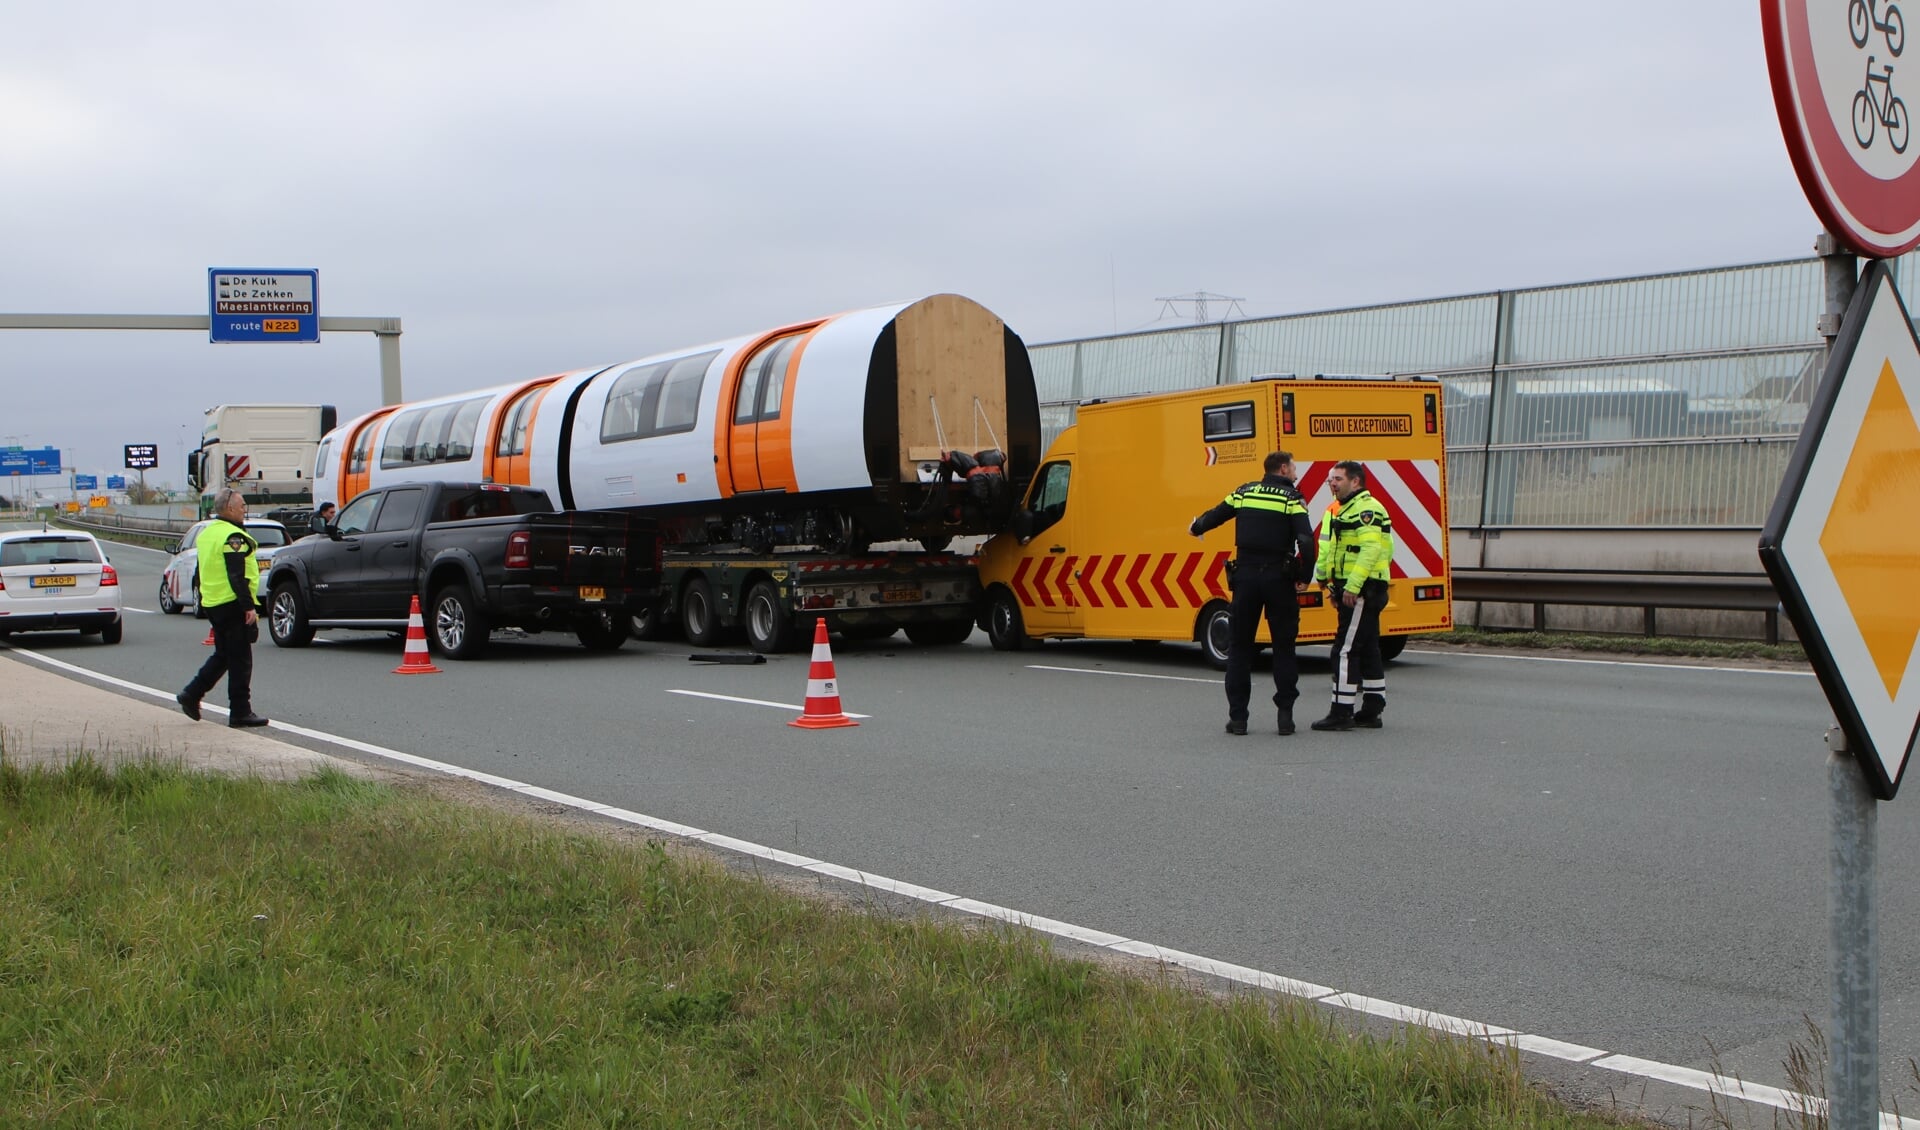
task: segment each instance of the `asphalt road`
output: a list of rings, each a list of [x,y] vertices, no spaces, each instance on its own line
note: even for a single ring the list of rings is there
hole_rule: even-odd
[[[980,635],[961,647],[923,651],[902,640],[834,649],[846,709],[871,715],[857,728],[812,732],[787,727],[805,694],[807,656],[780,656],[759,667],[691,663],[685,644],[631,644],[615,655],[590,655],[562,635],[503,642],[483,662],[447,663],[441,676],[396,677],[401,645],[382,635],[341,633],[300,652],[258,648],[255,706],[277,719],[498,774],[925,886],[1403,1004],[1667,1063],[1710,1067],[1781,1086],[1788,1043],[1805,1038],[1802,1016],[1826,1022],[1826,703],[1807,674],[1413,652],[1390,668],[1388,726],[1380,732],[1306,733],[1325,695],[1325,661],[1304,661],[1301,735],[1281,740],[1258,711],[1252,736],[1227,737],[1220,685],[1192,647],[1077,644],[995,654]],[[1882,1088],[1920,1108],[1904,1066],[1920,1049],[1920,903],[1906,879],[1920,864],[1914,801],[1880,805]],[[131,611],[123,645],[50,636],[16,640],[63,660],[150,686],[177,689],[203,658],[201,622]],[[113,548],[132,607],[152,609],[162,554]]]

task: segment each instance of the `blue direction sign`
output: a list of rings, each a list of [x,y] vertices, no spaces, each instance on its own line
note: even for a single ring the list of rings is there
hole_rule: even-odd
[[[111,490],[126,490],[126,477],[118,475],[111,475],[106,478],[106,489]]]
[[[72,477],[72,488],[76,491],[92,491],[98,489],[98,481],[95,475],[76,474]]]
[[[46,448],[38,449],[15,448],[0,449],[0,475],[57,475],[61,473],[61,454],[59,449]]]
[[[210,268],[208,274],[210,313],[210,342],[319,342],[316,269],[232,269]]]

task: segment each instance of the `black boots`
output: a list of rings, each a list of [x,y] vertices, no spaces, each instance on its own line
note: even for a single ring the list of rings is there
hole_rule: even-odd
[[[1312,723],[1310,728],[1316,731],[1348,731],[1354,729],[1356,724],[1351,706],[1342,707],[1338,706],[1332,708],[1328,716]]]

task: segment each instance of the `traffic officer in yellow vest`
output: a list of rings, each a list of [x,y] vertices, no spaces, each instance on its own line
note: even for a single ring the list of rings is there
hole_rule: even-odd
[[[197,536],[196,549],[200,595],[199,613],[209,620],[215,649],[187,686],[176,697],[185,715],[197,721],[201,718],[200,701],[224,675],[228,678],[229,725],[236,728],[267,726],[269,719],[254,713],[251,702],[252,644],[258,635],[258,584],[257,541],[243,528],[248,506],[238,491],[225,487],[214,495],[215,516]]]
[[[1316,731],[1342,731],[1360,728],[1380,729],[1385,702],[1385,682],[1379,635],[1380,615],[1388,600],[1388,583],[1394,548],[1390,517],[1385,507],[1367,492],[1365,466],[1357,461],[1342,461],[1329,473],[1328,483],[1338,502],[1323,518],[1315,577],[1325,588],[1338,610],[1338,628],[1331,652],[1333,678],[1332,707],[1328,716],[1311,724]]]
[[[1293,708],[1297,695],[1298,590],[1304,590],[1313,570],[1315,546],[1304,502],[1295,485],[1291,454],[1281,451],[1266,456],[1263,479],[1240,486],[1221,503],[1192,521],[1189,532],[1198,537],[1229,520],[1235,521],[1236,558],[1228,582],[1232,590],[1231,631],[1225,682],[1229,711],[1226,733],[1247,734],[1252,659],[1257,650],[1256,635],[1263,610],[1270,630],[1279,735],[1294,734]]]

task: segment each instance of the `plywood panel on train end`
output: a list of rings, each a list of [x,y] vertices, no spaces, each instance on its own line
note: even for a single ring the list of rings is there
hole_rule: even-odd
[[[1005,444],[1007,433],[1005,326],[1001,319],[983,307],[958,295],[940,294],[915,302],[895,316],[898,387],[900,479],[904,482],[917,481],[917,464],[945,448],[975,451]]]

